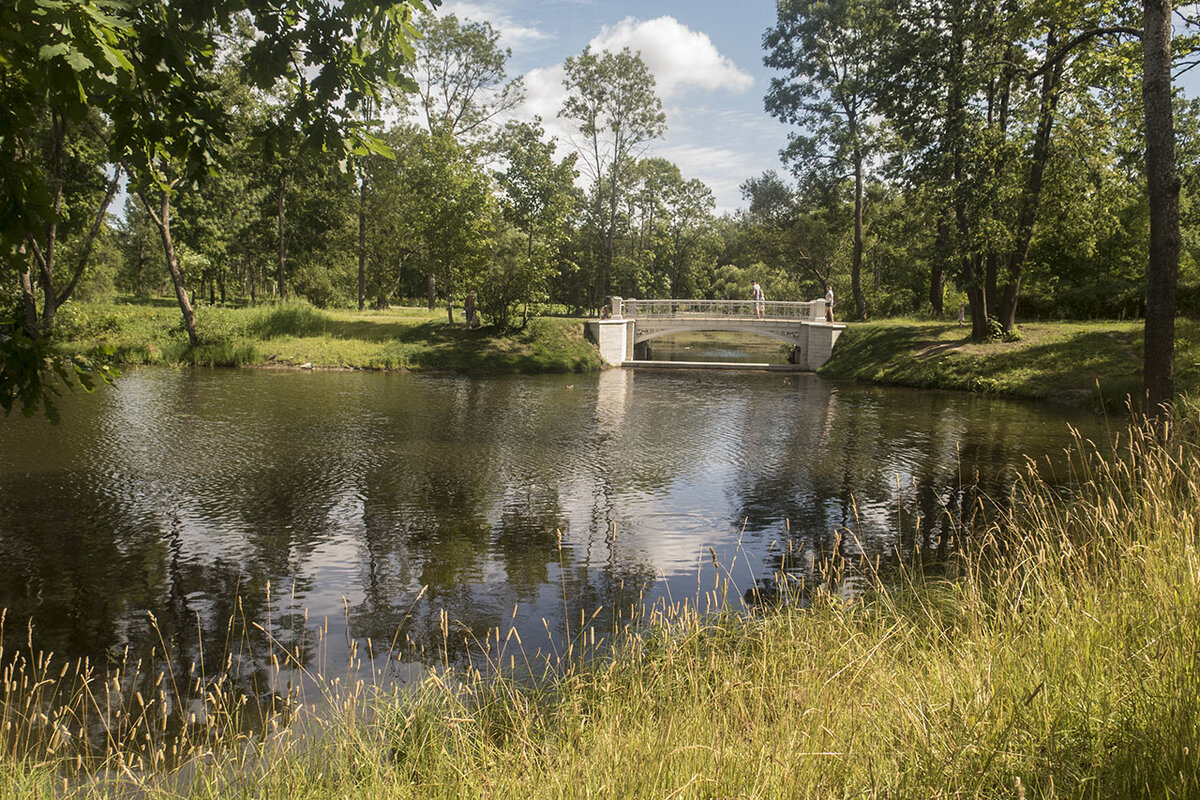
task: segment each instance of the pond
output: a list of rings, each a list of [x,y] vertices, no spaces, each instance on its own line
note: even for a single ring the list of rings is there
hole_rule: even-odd
[[[24,645],[31,622],[34,647],[103,661],[164,639],[184,662],[228,643],[233,623],[313,659],[343,664],[349,647],[368,638],[414,662],[462,658],[467,642],[518,636],[526,653],[555,651],[587,621],[606,633],[632,606],[702,597],[721,579],[724,601],[737,604],[755,588],[820,583],[830,559],[886,565],[918,552],[935,564],[954,549],[958,518],[982,492],[1001,498],[1028,458],[1061,459],[1075,425],[1086,436],[1100,436],[1103,423],[1083,413],[976,396],[847,385],[804,373],[609,370],[596,375],[486,377],[332,372],[137,369],[93,395],[67,395],[60,426],[14,416],[0,420],[0,601],[7,647]],[[829,588],[853,594],[856,576],[851,568]]]

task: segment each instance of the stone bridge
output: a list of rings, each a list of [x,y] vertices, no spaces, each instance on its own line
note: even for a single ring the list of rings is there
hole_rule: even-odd
[[[807,302],[774,301],[668,300],[638,300],[612,297],[609,306],[611,313],[608,318],[586,322],[588,335],[599,347],[602,359],[610,365],[630,364],[644,354],[646,342],[665,335],[691,331],[727,331],[748,333],[772,338],[794,346],[792,361],[800,369],[816,370],[828,360],[838,337],[846,325],[824,322],[824,299]]]

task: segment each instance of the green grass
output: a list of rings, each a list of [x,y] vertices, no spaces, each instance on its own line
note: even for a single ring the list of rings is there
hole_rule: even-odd
[[[840,337],[830,361],[820,371],[829,377],[925,388],[954,389],[1053,401],[1073,405],[1104,404],[1114,408],[1123,407],[1127,394],[1137,398],[1140,388],[1143,342],[1141,322],[1039,322],[1020,325],[1021,340],[1013,342],[970,343],[969,330],[953,324],[910,320],[887,321],[850,324]],[[1177,322],[1176,359],[1176,388],[1182,395],[1200,389],[1200,321],[1181,319]]]
[[[1200,796],[1200,459],[1195,443],[1200,414],[1189,407],[1185,434],[1166,447],[1134,429],[1113,450],[1076,452],[1071,471],[1078,488],[1071,499],[1031,476],[1018,487],[1012,509],[973,535],[953,577],[927,578],[916,568],[874,582],[865,596],[850,602],[815,586],[807,609],[788,604],[751,616],[675,602],[654,608],[606,657],[551,660],[530,684],[512,679],[507,668],[519,645],[496,636],[487,651],[495,670],[431,670],[415,690],[399,692],[366,682],[326,680],[319,698],[288,694],[289,712],[247,706],[219,680],[195,680],[204,718],[184,736],[161,724],[171,705],[151,691],[136,698],[105,690],[126,684],[127,675],[86,676],[51,659],[16,662],[5,676],[0,740],[0,797],[107,796],[116,788],[137,797],[437,798],[724,797],[763,798],[1187,798]],[[87,715],[102,716],[112,739],[87,770],[77,732]],[[245,716],[261,717],[260,733],[247,733]],[[69,702],[47,716],[51,692]],[[589,651],[591,643],[577,638],[576,653]]]
[[[595,370],[601,366],[597,350],[585,341],[580,320],[566,318],[534,318],[523,328],[505,332],[490,328],[468,330],[461,323],[447,324],[444,310],[400,309],[378,312],[321,311],[300,303],[248,308],[199,307],[197,314],[201,343],[192,349],[183,331],[178,310],[162,304],[74,304],[63,309],[59,326],[67,352],[97,355],[110,351],[119,364],[188,364],[202,366],[258,366],[401,370],[442,370],[484,372],[563,372]]]

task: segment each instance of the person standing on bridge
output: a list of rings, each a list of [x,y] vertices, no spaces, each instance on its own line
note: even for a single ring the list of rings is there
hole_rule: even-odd
[[[762,288],[757,281],[752,281],[752,299],[754,303],[754,308],[757,318],[763,318],[765,310],[765,295]]]
[[[833,315],[834,299],[834,295],[831,284],[826,283],[825,304],[825,314],[826,322],[831,323],[834,321]]]

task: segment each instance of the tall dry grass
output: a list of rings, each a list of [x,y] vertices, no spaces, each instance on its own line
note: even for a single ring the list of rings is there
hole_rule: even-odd
[[[70,796],[343,798],[348,797],[731,797],[1046,798],[1200,797],[1200,470],[1193,408],[1180,424],[1190,428],[1164,445],[1136,426],[1111,447],[1080,443],[1072,459],[1069,492],[1030,474],[1017,488],[1007,511],[973,535],[954,578],[931,578],[915,568],[876,578],[866,595],[849,602],[819,586],[806,588],[807,607],[787,602],[760,614],[700,610],[695,602],[667,602],[652,609],[602,657],[587,618],[575,625],[568,649],[537,665],[525,659],[518,636],[477,642],[488,668],[455,670],[448,663],[403,687],[372,679],[312,676],[265,706],[216,679],[187,675],[98,674],[86,664],[59,666],[53,656],[5,661],[0,798]],[[280,673],[302,669],[281,645],[270,655]],[[182,726],[179,696],[203,713]],[[104,731],[101,746],[84,747],[88,726]],[[704,597],[720,606],[729,587],[717,586]]]

